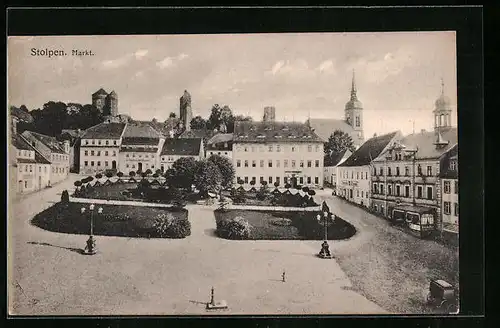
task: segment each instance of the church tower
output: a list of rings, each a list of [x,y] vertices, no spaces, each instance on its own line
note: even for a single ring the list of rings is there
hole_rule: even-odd
[[[441,94],[439,98],[435,102],[435,109],[433,110],[434,118],[434,131],[439,133],[450,128],[451,128],[451,112],[452,112],[450,99],[444,95],[444,83],[441,79]]]
[[[345,108],[345,120],[347,124],[351,125],[356,134],[360,144],[364,141],[363,122],[363,107],[362,103],[358,100],[357,96],[357,92],[355,78],[355,74],[353,70],[353,73],[350,100],[346,103]]]
[[[187,90],[185,90],[183,96],[180,97],[180,120],[184,126],[185,127],[185,131],[190,131],[191,127],[190,125],[192,118],[191,99],[191,95],[189,94]]]

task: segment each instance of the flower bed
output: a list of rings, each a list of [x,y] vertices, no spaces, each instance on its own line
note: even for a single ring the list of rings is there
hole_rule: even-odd
[[[215,210],[215,215],[217,228],[216,230],[218,237],[227,238],[227,234],[223,229],[226,223],[233,220],[238,217],[246,221],[251,228],[248,237],[243,239],[256,240],[320,240],[324,238],[324,230],[323,223],[317,221],[316,217],[319,212],[298,212],[262,211],[234,210]],[[356,229],[350,224],[342,219],[337,217],[334,221],[328,223],[328,240],[336,240],[347,239],[351,237],[356,233]],[[277,224],[277,222],[286,223],[288,224]]]
[[[190,235],[190,225],[188,219],[188,212],[186,209],[172,208],[162,208],[116,205],[96,205],[94,216],[94,235],[101,235],[131,237],[154,238],[183,238]],[[63,233],[80,234],[90,234],[90,215],[88,211],[89,204],[76,203],[72,202],[66,205],[58,203],[38,214],[32,219],[32,224],[46,230]],[[181,225],[183,233],[178,235],[162,235],[155,227],[155,221],[158,216],[163,216],[168,214],[171,215],[175,224]],[[103,207],[103,214],[97,214],[97,207]],[[82,215],[81,211],[82,206],[86,208],[86,212]]]
[[[223,192],[223,195],[232,199],[235,205],[267,206],[301,207],[313,207],[318,205],[311,196],[303,192],[296,191],[293,193],[288,190],[281,191],[277,189],[270,189],[263,195],[259,190],[254,188],[249,190],[246,190],[241,187],[229,191]]]

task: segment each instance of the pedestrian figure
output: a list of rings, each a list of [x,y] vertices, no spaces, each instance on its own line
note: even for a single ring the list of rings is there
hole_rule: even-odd
[[[285,282],[285,271],[283,271],[282,276],[282,282]]]

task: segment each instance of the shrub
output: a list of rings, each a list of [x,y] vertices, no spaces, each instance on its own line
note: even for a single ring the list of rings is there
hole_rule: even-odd
[[[114,174],[113,173],[112,171],[107,171],[105,174],[108,179],[112,178]]]
[[[292,225],[292,221],[291,219],[283,218],[279,218],[270,220],[271,225],[282,226],[290,226]]]
[[[129,174],[130,177],[135,177],[136,173],[134,171],[130,171]]]
[[[82,182],[79,180],[78,180],[74,182],[74,186],[78,188],[78,187],[82,186]]]
[[[61,203],[64,204],[68,204],[70,202],[69,199],[69,194],[67,190],[64,190],[61,195]]]
[[[275,181],[277,182],[274,182],[274,187],[277,188],[279,187],[279,182]]]
[[[233,219],[218,220],[217,225],[217,232],[220,237],[230,239],[236,240],[240,240],[249,239],[252,227],[243,217],[237,217]]]
[[[226,211],[229,205],[229,202],[227,198],[225,197],[221,197],[219,203],[219,210],[225,211],[225,209]]]
[[[233,198],[233,202],[236,204],[242,204],[246,203],[246,193],[243,188],[241,188],[235,192],[235,194]]]
[[[156,179],[157,178],[159,177],[159,174],[157,173],[155,173],[151,176]]]
[[[153,226],[158,237],[165,238],[185,238],[191,234],[191,226],[189,220],[185,219],[178,219],[174,217],[171,213],[157,215],[154,221]]]
[[[147,169],[144,173],[147,175],[151,175],[153,173],[151,169]]]
[[[96,179],[100,179],[104,176],[100,173],[97,173],[95,176]]]

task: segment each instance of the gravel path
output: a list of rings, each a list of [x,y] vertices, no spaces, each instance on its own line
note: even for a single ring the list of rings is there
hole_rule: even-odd
[[[422,240],[390,226],[387,221],[371,214],[340,199],[321,195],[321,199],[326,199],[333,212],[346,220],[355,226],[358,232],[351,240],[333,243],[332,248],[342,269],[352,281],[354,289],[392,313],[436,313],[436,310],[426,305],[424,299],[428,289],[430,279],[435,278],[443,279],[453,284],[458,285],[458,251],[447,247],[434,241]]]

